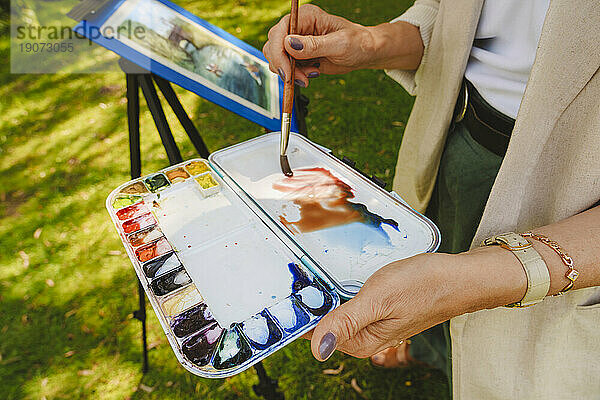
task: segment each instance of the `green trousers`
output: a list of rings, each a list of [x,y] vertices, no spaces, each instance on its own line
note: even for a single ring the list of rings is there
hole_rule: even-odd
[[[464,125],[459,122],[451,128],[448,135],[431,201],[426,212],[427,216],[439,227],[442,241],[438,252],[456,253],[468,250],[479,223],[492,186],[501,165],[502,158],[488,150],[474,140]],[[450,379],[451,373],[451,358],[449,321],[429,329],[411,338],[410,354],[416,359],[445,371]]]

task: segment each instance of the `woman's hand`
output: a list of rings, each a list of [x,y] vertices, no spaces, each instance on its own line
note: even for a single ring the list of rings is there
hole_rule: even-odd
[[[324,317],[312,332],[312,353],[319,360],[326,360],[336,349],[356,357],[368,357],[386,348],[394,346],[420,332],[455,316],[485,308],[492,308],[519,300],[524,294],[527,281],[524,272],[517,259],[510,252],[499,247],[490,247],[456,255],[442,254],[423,254],[389,264],[371,276],[357,295]]]
[[[318,7],[310,4],[299,6],[298,21],[298,35],[288,35],[289,14],[282,18],[268,33],[268,40],[263,48],[263,53],[269,61],[270,69],[281,76],[283,80],[290,70],[289,55],[301,61],[297,64],[295,79],[298,84],[308,85],[308,77],[317,77],[320,73],[333,74],[345,73],[363,67],[368,61],[368,50],[373,44],[373,40],[367,28],[361,25],[355,24],[343,18],[329,14]]]
[[[414,51],[413,60],[405,65],[408,69],[418,66],[422,53],[423,47],[418,28],[406,23],[382,24],[375,27],[366,27],[327,13],[317,6],[307,4],[299,7],[298,35],[288,35],[289,15],[284,16],[269,32],[268,40],[262,49],[272,71],[279,74],[283,80],[290,71],[289,55],[297,60],[295,75],[296,84],[307,87],[309,78],[316,78],[320,73],[331,74],[339,74],[365,68],[386,68],[386,63],[399,52]]]

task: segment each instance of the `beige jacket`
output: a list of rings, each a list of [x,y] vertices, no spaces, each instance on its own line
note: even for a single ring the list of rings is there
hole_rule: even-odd
[[[554,222],[585,210],[600,199],[600,0],[551,0],[534,63],[506,156],[493,187],[473,244],[478,244],[486,236],[507,231],[522,231]],[[455,399],[600,399],[600,294],[596,287],[572,292],[565,296],[549,298],[530,308],[485,310],[455,318],[451,322],[453,365],[453,388]],[[419,26],[426,47],[422,62],[416,72],[386,71],[417,97],[401,144],[393,189],[418,210],[424,211],[430,198],[454,105],[464,73],[484,0],[417,0],[414,6],[399,18]],[[585,242],[585,234],[581,241],[590,247],[598,244]]]

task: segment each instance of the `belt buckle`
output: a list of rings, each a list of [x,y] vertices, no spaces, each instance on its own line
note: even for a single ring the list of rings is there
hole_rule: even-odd
[[[461,89],[465,88],[464,89],[463,103],[461,107],[460,111],[456,116],[454,120],[454,123],[458,123],[464,119],[467,110],[468,102],[468,97],[469,97],[466,83],[463,81]],[[463,92],[462,89],[461,92]]]

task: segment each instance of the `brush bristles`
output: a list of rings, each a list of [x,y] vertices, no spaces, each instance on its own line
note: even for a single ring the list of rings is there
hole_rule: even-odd
[[[280,165],[283,173],[287,176],[293,176],[293,173],[290,166],[288,159],[286,155],[281,155],[280,158]]]

